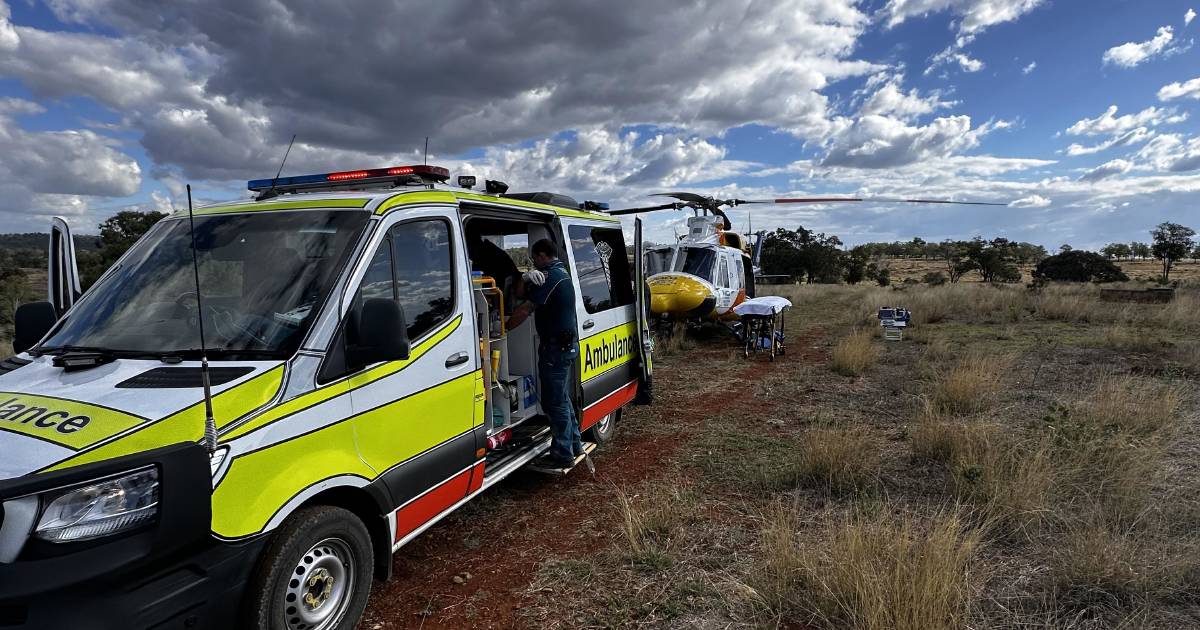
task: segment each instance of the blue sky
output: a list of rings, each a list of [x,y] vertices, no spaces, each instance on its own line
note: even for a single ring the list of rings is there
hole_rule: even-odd
[[[829,207],[755,206],[755,228],[804,225],[856,243],[870,240],[968,238],[977,234],[1093,248],[1110,241],[1146,240],[1153,224],[1170,219],[1200,228],[1200,53],[1194,1],[936,0],[735,0],[695,4],[614,0],[601,4],[518,0],[492,13],[464,0],[448,1],[424,14],[399,1],[360,15],[321,1],[180,0],[149,14],[144,4],[121,0],[0,1],[0,231],[43,230],[49,215],[64,215],[84,233],[118,209],[177,207],[185,181],[206,201],[242,197],[245,180],[272,174],[292,132],[300,137],[286,172],[293,174],[407,163],[418,159],[421,138],[430,135],[432,159],[460,172],[509,181],[515,189],[547,189],[620,205],[644,205],[648,193],[674,189],[761,199],[804,193],[939,197],[1011,203],[997,208],[862,205]],[[650,238],[667,239],[683,215],[664,213],[648,218]]]

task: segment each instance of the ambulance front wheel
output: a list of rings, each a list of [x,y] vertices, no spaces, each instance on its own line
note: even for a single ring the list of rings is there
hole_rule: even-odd
[[[373,552],[368,531],[359,518],[345,509],[327,506],[316,506],[299,511],[284,522],[263,554],[251,582],[248,594],[248,627],[274,630],[350,630],[355,627],[366,606],[372,581]]]
[[[617,410],[603,417],[587,430],[584,436],[585,440],[596,443],[598,445],[602,445],[612,440],[615,433],[617,420],[621,411]]]

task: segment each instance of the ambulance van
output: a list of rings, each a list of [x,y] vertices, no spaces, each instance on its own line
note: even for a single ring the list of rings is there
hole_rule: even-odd
[[[507,331],[504,322],[519,300],[508,265],[482,264],[499,252],[521,265],[521,252],[543,237],[556,242],[575,282],[580,358],[573,383],[576,411],[592,443],[610,440],[623,406],[650,400],[651,370],[638,225],[630,248],[619,223],[592,204],[549,193],[508,194],[500,181],[477,193],[471,177],[449,187],[446,168],[407,166],[251,181],[257,200],[180,211],[160,221],[82,296],[69,228],[57,219],[51,231],[49,301],[19,307],[13,357],[0,362],[0,628],[255,628],[315,630],[353,628],[364,609],[373,580],[388,578],[394,553],[439,520],[546,451],[551,438],[539,404],[536,330],[530,321]]]

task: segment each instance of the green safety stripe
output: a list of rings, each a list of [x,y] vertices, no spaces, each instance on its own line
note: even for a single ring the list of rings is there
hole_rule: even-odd
[[[202,400],[159,420],[143,423],[119,438],[103,444],[47,468],[47,470],[56,470],[109,459],[154,449],[165,445],[198,440],[202,437],[205,423],[205,406]],[[270,402],[278,392],[282,384],[284,368],[282,364],[253,377],[249,380],[213,396],[212,402],[214,417],[219,427],[225,426]]]
[[[619,223],[618,218],[600,213],[564,208],[522,200],[498,197],[480,194],[445,191],[430,191],[426,192],[408,192],[398,194],[381,203],[374,213],[382,215],[400,207],[419,204],[454,204],[460,201],[471,201],[533,209],[554,213],[562,217],[580,218],[615,223]]]
[[[221,435],[222,441],[229,441],[246,435],[284,418],[391,375],[407,367],[455,331],[462,321],[462,314],[453,320],[415,346],[410,352],[410,356],[407,360],[386,362],[372,369],[326,385],[271,408],[241,425],[235,427],[226,434]]]
[[[207,215],[254,212],[276,210],[308,209],[313,210],[345,208],[358,209],[365,208],[371,200],[370,198],[345,198],[341,199],[316,199],[301,201],[269,202],[249,202],[199,208],[194,210],[194,215]],[[187,216],[187,211],[176,211],[171,217],[182,217]]]

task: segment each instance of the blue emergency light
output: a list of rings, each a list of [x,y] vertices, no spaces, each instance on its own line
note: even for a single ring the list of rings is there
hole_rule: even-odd
[[[317,174],[253,180],[248,181],[247,188],[252,191],[259,192],[274,190],[280,192],[290,192],[300,190],[326,188],[350,188],[371,184],[394,182],[399,179],[406,178],[444,182],[450,178],[449,170],[443,167],[426,165],[412,165]]]

